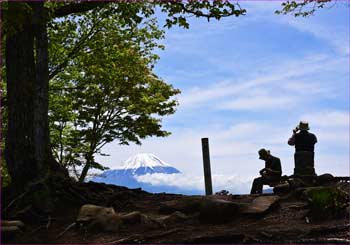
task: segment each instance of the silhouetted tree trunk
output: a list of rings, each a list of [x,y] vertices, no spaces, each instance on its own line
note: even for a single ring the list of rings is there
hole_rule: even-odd
[[[12,33],[6,35],[6,57],[8,100],[8,125],[5,155],[9,173],[16,190],[21,191],[30,183],[40,178],[42,178],[49,173],[49,169],[55,165],[50,151],[49,140],[48,115],[48,45],[46,23],[46,14],[43,6],[43,2],[27,2],[32,10],[19,13],[15,2],[8,2],[9,13],[8,19],[16,17],[9,14],[18,15],[21,14],[26,17],[26,22]]]
[[[62,172],[62,169],[52,156],[50,147],[48,119],[48,87],[49,83],[48,64],[48,49],[47,28],[48,14],[43,2],[36,2],[29,1],[25,2],[8,2],[8,25],[15,22],[17,26],[12,26],[8,29],[12,29],[6,36],[6,61],[8,120],[8,129],[6,135],[6,143],[5,156],[8,170],[12,180],[13,187],[17,192],[22,191],[29,184],[52,173],[61,172],[64,176],[68,176],[68,172]],[[94,2],[84,3],[69,4],[57,9],[51,17],[61,17],[72,13],[85,12],[100,6],[108,4],[108,2]],[[20,25],[14,21],[9,20],[16,20],[20,16],[25,16],[25,21]],[[25,8],[18,8],[22,5],[27,3],[31,10],[29,11]]]

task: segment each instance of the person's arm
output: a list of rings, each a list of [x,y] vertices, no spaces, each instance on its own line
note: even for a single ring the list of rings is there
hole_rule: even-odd
[[[269,168],[266,168],[266,171],[270,174],[280,174],[278,175],[282,174],[281,165],[280,159],[277,158],[274,160],[273,169]]]
[[[260,175],[264,175],[263,174],[266,170],[266,168],[264,168],[259,171]]]
[[[281,172],[276,170],[275,170],[268,168],[264,170],[266,170],[269,174],[278,174]]]
[[[294,130],[293,128],[293,135],[289,138],[288,143],[290,145],[295,145],[295,136],[299,129],[297,126]]]
[[[289,138],[288,143],[288,144],[292,146],[295,145],[295,133],[293,133],[293,135]]]

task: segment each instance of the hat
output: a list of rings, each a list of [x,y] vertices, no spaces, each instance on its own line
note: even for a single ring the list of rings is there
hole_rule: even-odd
[[[270,151],[263,148],[258,151],[259,157],[259,159],[264,159],[262,157],[270,154]]]
[[[305,121],[300,121],[299,126],[298,125],[299,130],[309,130],[310,128],[309,127],[309,123]]]

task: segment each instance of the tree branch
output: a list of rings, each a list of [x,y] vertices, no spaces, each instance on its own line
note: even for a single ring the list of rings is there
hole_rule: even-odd
[[[176,5],[180,6],[183,11],[183,12],[192,14],[198,17],[205,17],[209,19],[212,18],[216,18],[218,17],[214,14],[210,13],[204,13],[200,10],[196,10],[187,8],[184,3],[180,2],[173,2],[174,5]],[[220,17],[226,17],[234,15],[236,15],[236,11],[232,10],[234,11],[229,11],[229,12],[225,14],[221,14]],[[240,11],[243,11],[240,7],[238,4]],[[244,14],[243,12],[242,14]]]
[[[101,22],[101,19],[100,19],[92,26],[90,30],[86,35],[85,37],[84,37],[76,43],[75,47],[69,52],[63,62],[56,66],[53,71],[50,72],[49,76],[49,80],[50,80],[59,73],[78,52],[86,41],[90,38],[94,36],[98,31],[98,30],[95,31],[96,26]]]

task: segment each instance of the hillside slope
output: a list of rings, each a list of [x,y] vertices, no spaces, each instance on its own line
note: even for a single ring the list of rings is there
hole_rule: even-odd
[[[75,185],[74,189],[84,200],[79,203],[70,201],[62,198],[58,204],[58,210],[50,216],[50,221],[37,219],[24,220],[26,228],[20,235],[12,236],[2,236],[3,243],[29,243],[33,244],[44,243],[74,244],[89,243],[97,244],[118,243],[211,243],[343,243],[349,241],[349,213],[334,218],[316,221],[308,217],[310,207],[305,200],[301,198],[297,192],[291,193],[278,197],[272,194],[256,195],[223,195],[210,197],[219,200],[218,208],[208,206],[204,207],[205,212],[213,213],[218,217],[225,217],[227,210],[224,206],[228,203],[234,202],[237,207],[248,207],[260,197],[266,197],[279,201],[261,213],[255,213],[249,209],[242,213],[230,214],[229,219],[222,220],[214,218],[215,222],[201,219],[203,211],[198,212],[190,202],[203,198],[196,196],[187,196],[168,194],[151,194],[138,189],[129,189],[122,187],[89,182]],[[169,216],[169,211],[177,209],[183,211],[179,218],[175,215],[166,225],[149,222],[126,224],[117,232],[99,232],[73,228],[67,229],[76,219],[80,206],[87,203],[104,206],[111,206],[119,213],[127,213],[135,211],[139,211],[150,220],[163,219]],[[337,183],[338,187],[349,194],[349,183]],[[67,185],[66,190],[72,188]]]

